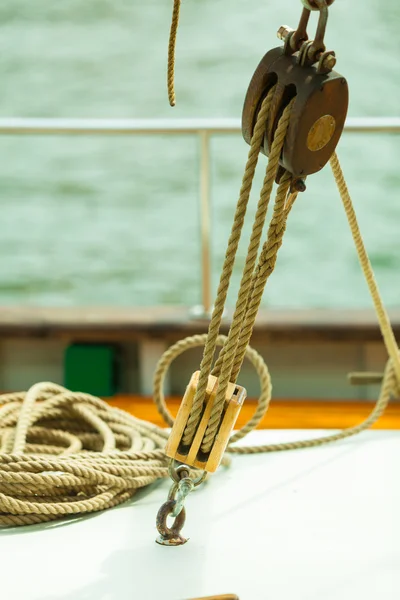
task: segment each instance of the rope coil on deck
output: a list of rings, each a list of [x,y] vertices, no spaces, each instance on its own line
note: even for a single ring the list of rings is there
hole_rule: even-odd
[[[168,475],[167,463],[163,449],[168,433],[164,430],[134,417],[89,394],[75,393],[52,383],[38,383],[26,392],[10,394],[0,396],[0,526],[29,525],[58,519],[62,517],[102,510],[120,504],[133,496],[138,489]]]

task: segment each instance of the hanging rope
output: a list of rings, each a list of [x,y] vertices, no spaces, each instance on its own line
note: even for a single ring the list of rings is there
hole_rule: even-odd
[[[260,112],[255,128],[244,173],[243,179],[227,249],[215,303],[208,331],[208,335],[200,368],[200,376],[192,409],[183,437],[184,444],[190,444],[200,418],[207,387],[208,377],[211,369],[216,347],[216,341],[218,337],[230,281],[243,226],[251,191],[255,172],[259,156],[261,144],[265,134],[265,124],[275,91],[275,87],[270,90],[261,107]]]
[[[218,390],[204,437],[201,448],[203,452],[209,452],[214,442],[224,407],[227,388],[231,378],[232,367],[235,360],[242,362],[248,344],[242,345],[240,350],[244,352],[238,360],[238,342],[243,333],[243,325],[245,321],[252,322],[252,315],[256,316],[258,308],[258,301],[260,301],[268,277],[260,277],[261,271],[253,278],[249,271],[249,277],[246,277],[246,267],[245,267],[238,299],[227,342],[224,346],[224,354],[218,381]],[[268,233],[267,247],[273,251],[268,262],[271,268],[268,274],[272,273],[285,228],[282,224],[285,215],[282,209],[285,203],[291,179],[290,174],[285,174],[278,188],[274,209],[274,213]],[[277,243],[275,227],[278,221],[280,243]],[[261,253],[259,264],[266,264],[263,253]],[[256,312],[254,314],[254,303],[257,304]],[[254,271],[254,262],[250,269]]]
[[[181,0],[174,0],[172,17],[168,48],[168,57],[167,80],[168,96],[170,105],[173,107],[176,103],[175,90],[175,85],[174,81],[175,77],[175,57],[177,30],[178,32]]]
[[[391,358],[397,379],[400,383],[400,356],[399,351],[390,321],[379,292],[372,267],[362,239],[355,212],[339,162],[337,155],[334,153],[330,160],[332,170],[343,204],[357,252],[360,264],[369,289],[379,323],[382,335],[389,357]]]
[[[201,447],[202,452],[209,452],[213,444],[220,422],[224,406],[227,388],[231,378],[233,364],[237,373],[243,360],[245,349],[248,343],[266,282],[275,265],[278,251],[282,241],[287,215],[285,208],[291,177],[288,173],[284,174],[278,189],[274,215],[268,234],[267,241],[260,256],[256,276],[254,270],[273,185],[279,166],[279,162],[295,99],[292,99],[284,110],[277,127],[272,144],[265,176],[255,217],[237,302],[227,341],[216,365],[219,380],[217,393]],[[182,439],[185,445],[192,442],[201,416],[206,394],[207,383],[215,351],[215,340],[218,335],[238,244],[231,253],[229,243],[223,268],[200,370],[200,377],[188,422]],[[261,143],[264,135],[267,118],[276,90],[275,85],[269,92],[260,110],[250,147],[250,153],[256,151],[260,152]],[[247,204],[255,169],[251,171],[251,181],[248,180],[248,169],[246,168],[243,180],[247,185]],[[231,233],[236,229],[236,214]],[[276,229],[279,230],[279,242],[277,243]],[[259,137],[260,127],[262,131],[261,141]],[[238,352],[239,339],[240,347]]]
[[[288,217],[296,199],[298,194],[297,193],[291,193],[285,202],[285,194],[277,195],[274,209],[274,213],[266,241],[263,246],[257,267],[252,279],[249,304],[247,308],[246,313],[241,330],[230,380],[236,383],[246,350],[250,340],[266,283],[274,269],[277,257],[277,253],[282,243]]]

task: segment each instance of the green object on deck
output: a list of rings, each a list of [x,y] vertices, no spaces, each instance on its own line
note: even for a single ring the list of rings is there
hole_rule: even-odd
[[[117,390],[117,368],[116,349],[113,345],[99,344],[72,344],[65,350],[64,365],[64,373],[65,387],[73,391],[79,391],[89,393],[97,396],[108,397],[114,395]]]

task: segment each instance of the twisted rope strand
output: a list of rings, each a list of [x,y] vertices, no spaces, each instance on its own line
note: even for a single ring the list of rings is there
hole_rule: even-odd
[[[238,344],[243,326],[243,322],[247,323],[249,311],[254,318],[250,325],[251,329],[249,334],[241,348],[240,360],[243,360],[259,305],[267,276],[260,287],[255,288],[261,292],[257,297],[258,303],[256,307],[252,304],[252,298],[249,299],[253,281],[252,276],[249,269],[246,280],[243,275],[243,287],[240,291],[237,304],[238,309],[235,313],[230,330],[227,343],[224,347],[226,351],[218,383],[218,390],[201,446],[202,452],[209,452],[213,444],[219,425],[224,407],[227,388],[231,378],[232,367],[238,352]],[[291,179],[291,174],[285,174],[278,188],[274,212],[268,234],[269,241],[273,232],[274,236],[272,244],[267,245],[268,250],[272,251],[271,259],[269,263],[272,272],[275,264],[276,258],[282,239],[279,244],[276,239],[276,221],[278,217],[278,209],[284,214],[284,206]],[[251,272],[254,270],[255,255],[251,265]],[[281,226],[281,236],[283,237],[284,230]],[[277,159],[276,168],[277,170],[280,152]],[[264,258],[262,252],[259,260]]]
[[[387,312],[384,306],[369,258],[365,248],[352,201],[337,156],[335,152],[330,159],[331,168],[341,197],[353,238],[360,264],[372,298],[384,342],[389,356],[391,358],[398,382],[400,382],[400,355],[399,350]]]
[[[213,361],[228,290],[246,213],[255,172],[259,156],[260,149],[265,133],[265,124],[275,90],[275,85],[269,92],[262,104],[257,120],[251,143],[233,223],[224,262],[219,285],[212,315],[208,330],[208,335],[200,367],[200,374],[191,412],[183,436],[183,443],[189,445],[192,440],[200,418],[206,393],[208,379]]]
[[[400,391],[391,361],[389,360],[385,368],[385,372],[379,397],[370,414],[363,422],[356,426],[342,430],[334,434],[318,438],[278,444],[233,447],[229,445],[227,452],[237,454],[251,454],[301,449],[315,447],[344,439],[362,432],[371,427],[380,417],[383,413],[392,397],[399,395]]]
[[[177,33],[179,25],[179,21],[181,0],[174,0],[172,17],[168,48],[168,57],[167,80],[168,95],[170,106],[174,107],[176,103],[175,90],[175,57]]]
[[[268,232],[267,239],[263,246],[255,273],[252,281],[251,292],[245,316],[242,325],[234,359],[231,375],[231,381],[236,382],[240,369],[244,359],[246,348],[250,340],[266,284],[275,267],[277,259],[278,252],[282,244],[289,212],[286,209],[285,205],[290,184],[292,179],[290,174],[286,173],[282,178],[279,186],[274,208],[274,213],[272,217]]]
[[[239,339],[236,353],[231,375],[231,381],[236,383],[243,360],[242,348],[246,346],[243,340],[244,336],[244,330],[247,326],[247,308],[246,311],[246,316],[244,320]],[[262,265],[263,259],[267,251],[266,250],[267,240],[264,244],[261,252],[258,264],[253,274],[253,275],[249,299],[250,300],[254,294],[254,289],[256,285]],[[297,191],[288,195],[284,207],[285,213],[284,217],[286,221],[298,195]],[[248,337],[247,343],[249,342],[250,336]]]
[[[273,185],[277,172],[279,160],[290,119],[290,115],[294,102],[294,98],[290,104],[286,107],[278,124],[271,150],[262,189],[261,189],[259,202],[254,222],[243,274],[241,279],[237,301],[228,338],[228,344],[224,347],[220,353],[213,369],[212,374],[219,377],[221,373],[221,369],[227,353],[231,352],[237,342],[238,336],[238,329],[240,329],[246,310],[248,300],[250,296],[252,281],[254,274],[254,266],[264,225]]]
[[[239,290],[237,302],[230,329],[227,343],[224,349],[224,355],[218,382],[218,389],[201,447],[202,452],[207,452],[211,449],[219,424],[225,403],[227,387],[230,381],[232,367],[243,321],[246,311],[252,280],[253,273],[273,186],[278,171],[280,158],[287,130],[289,126],[290,116],[295,99],[293,99],[284,110],[277,127],[271,148],[265,176],[255,217],[245,265]],[[191,435],[194,436],[194,430]]]
[[[261,254],[260,255],[258,264],[253,273],[252,278],[248,300],[251,298],[260,268],[260,263],[266,242],[264,244]],[[220,369],[223,361],[226,347],[223,347],[219,355],[215,365],[212,371],[212,375],[219,377],[220,373]],[[285,206],[285,209],[287,213],[286,218],[289,214],[291,209],[298,194],[296,193],[291,193],[287,199]],[[232,368],[231,377],[231,382],[236,382],[238,375],[240,367],[237,367],[238,358],[236,358],[237,354],[236,351],[235,360]],[[238,341],[238,346],[242,345],[241,344],[241,334]],[[247,314],[247,303],[245,314]],[[245,317],[243,320],[243,324],[245,323]]]

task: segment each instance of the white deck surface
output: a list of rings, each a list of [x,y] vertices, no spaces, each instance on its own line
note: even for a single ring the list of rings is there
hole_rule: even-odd
[[[314,449],[265,455],[235,457],[229,470],[222,469],[200,490],[187,499],[187,520],[184,532],[191,538],[187,544],[178,548],[166,548],[156,544],[155,516],[160,505],[166,498],[168,483],[164,482],[140,493],[135,500],[115,509],[74,521],[10,530],[0,531],[0,598],[6,600],[172,600],[232,592],[239,595],[240,600],[400,600],[400,431],[367,432],[348,441]],[[286,431],[258,431],[248,437],[246,443],[262,443],[314,436],[322,432]]]

